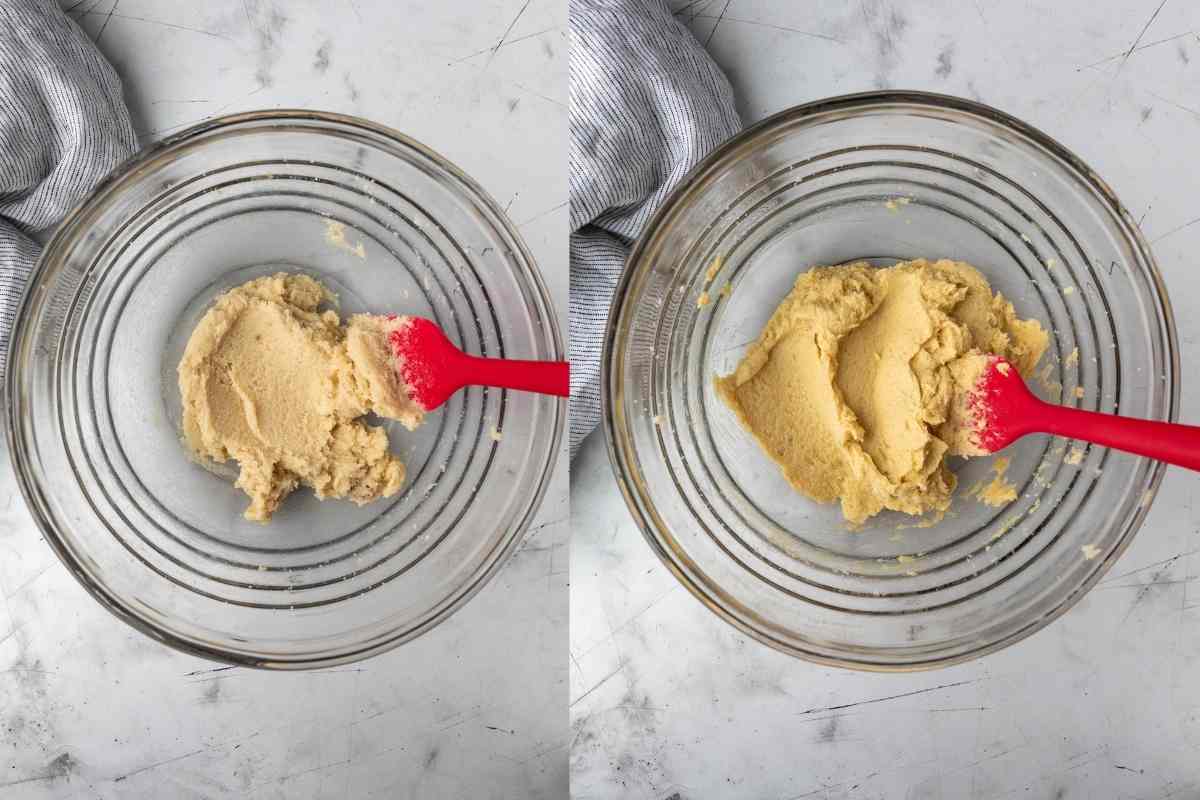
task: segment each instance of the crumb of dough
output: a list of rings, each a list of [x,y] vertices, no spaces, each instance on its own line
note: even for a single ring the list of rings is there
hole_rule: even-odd
[[[710,304],[710,297],[708,291],[704,291],[699,294],[696,304],[699,309]]]
[[[1048,258],[1045,262],[1047,269],[1053,269],[1057,263],[1054,258]]]
[[[1067,354],[1067,360],[1062,363],[1068,367],[1072,367],[1079,363],[1079,347],[1072,347],[1070,353]]]
[[[706,285],[714,280],[722,265],[723,259],[721,255],[717,255],[712,262],[706,271],[704,283]]]
[[[914,562],[916,559],[910,555],[905,555],[904,554],[896,556],[896,561],[901,564]]]
[[[497,442],[501,441],[503,437],[502,432],[498,430],[494,425],[489,428],[489,436],[493,441]]]
[[[1069,295],[1073,294],[1075,290],[1075,286],[1068,286],[1063,289],[1063,295]]]
[[[1000,539],[1019,523],[1022,518],[1020,514],[1011,516],[1004,521],[997,533],[993,534],[992,539],[994,541]]]
[[[1016,499],[1017,495],[1016,487],[1004,478],[1011,461],[1004,456],[996,458],[992,466],[994,476],[993,480],[979,491],[978,496],[980,501],[990,506],[999,507],[1007,504]]]
[[[1031,243],[1031,239],[1024,233],[1023,232],[1020,236],[1020,237],[1023,241],[1027,243]]]
[[[1085,560],[1093,560],[1099,555],[1101,551],[1099,547],[1093,544],[1084,544],[1081,548]]]
[[[1079,447],[1072,447],[1071,451],[1066,456],[1064,459],[1065,463],[1071,465],[1077,465],[1081,463],[1084,457],[1084,450]]]
[[[903,523],[897,526],[897,530],[914,529],[927,529],[933,527],[941,522],[946,517],[948,512],[939,510],[922,517],[915,523]]]
[[[899,206],[905,206],[911,203],[911,198],[907,197],[899,196],[900,197],[890,198],[885,202],[885,206],[888,210],[895,211],[899,210]]]
[[[732,290],[730,284],[726,283],[721,288],[719,293],[723,297],[728,298],[731,294]]]
[[[328,243],[336,248],[345,250],[352,253],[362,259],[366,258],[365,246],[361,241],[352,245],[346,238],[346,229],[344,224],[335,220],[325,218],[325,238]]]
[[[1053,365],[1050,363],[1046,363],[1038,372],[1036,376],[1038,381],[1044,386],[1050,381],[1050,377],[1053,373]]]
[[[321,498],[346,498],[361,504],[397,493],[405,477],[404,464],[389,451],[386,431],[361,419],[366,413],[387,411],[381,388],[369,379],[347,346],[347,335],[335,311],[317,309],[332,297],[322,284],[305,275],[280,273],[241,284],[220,296],[194,329],[177,370],[182,400],[185,443],[197,457],[218,462],[237,460],[240,470],[236,485],[251,498],[244,517],[266,523],[289,493],[306,484]]]
[[[968,356],[1001,355],[1025,375],[1030,374],[1047,346],[1048,335],[1035,320],[1021,320],[1005,297],[993,293],[982,273],[964,262],[917,260],[878,270],[865,261],[834,267],[817,267],[802,273],[732,374],[715,378],[716,391],[798,491],[820,502],[840,501],[844,518],[855,525],[888,508],[914,515],[947,510],[957,480],[945,463],[945,456],[978,454],[956,411],[956,399],[974,388]]]
[[[655,415],[652,419],[653,425],[661,427],[664,420],[662,415]]]
[[[1084,388],[1080,386],[1076,386],[1074,390],[1074,396],[1079,399],[1084,398],[1085,394]]]
[[[1054,368],[1052,363],[1046,362],[1035,376],[1042,389],[1052,400],[1057,401],[1061,399],[1062,393],[1062,383],[1052,379],[1054,372]]]

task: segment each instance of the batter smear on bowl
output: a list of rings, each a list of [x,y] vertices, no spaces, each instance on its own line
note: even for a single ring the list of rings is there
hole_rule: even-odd
[[[219,462],[235,459],[241,469],[236,485],[251,498],[244,517],[266,523],[289,493],[306,484],[321,498],[347,498],[361,505],[397,493],[405,478],[405,465],[389,450],[386,431],[361,419],[368,412],[396,419],[411,430],[421,423],[424,412],[411,401],[397,376],[386,335],[395,320],[371,315],[354,315],[344,327],[336,311],[318,309],[333,297],[319,282],[305,275],[281,273],[251,281],[225,292],[198,323],[178,367],[186,445],[199,457]]]
[[[1024,376],[1030,374],[1048,345],[1048,335],[1035,320],[1019,320],[1011,303],[994,293],[980,271],[963,262],[917,259],[880,270],[863,261],[835,267],[816,267],[802,274],[733,373],[714,380],[718,393],[798,490],[821,503],[839,500],[845,518],[855,525],[888,508],[915,515],[948,509],[957,480],[945,463],[946,456],[979,454],[967,433],[971,428],[964,399],[978,380],[979,355],[986,353],[1007,357]]]

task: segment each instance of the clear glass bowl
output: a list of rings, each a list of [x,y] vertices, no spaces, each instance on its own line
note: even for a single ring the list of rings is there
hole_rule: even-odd
[[[340,310],[409,313],[433,318],[468,352],[497,357],[562,360],[564,350],[552,305],[530,253],[496,204],[476,183],[430,149],[387,128],[350,117],[307,111],[242,113],[205,123],[153,147],[114,174],[65,220],[38,263],[13,337],[7,386],[9,440],[21,489],[46,539],[86,588],[104,605],[138,629],[180,649],[234,663],[276,668],[318,667],[367,657],[412,638],[442,621],[485,583],[513,551],[545,491],[564,425],[565,403],[554,398],[477,388],[461,391],[412,434],[390,423],[390,441],[409,469],[401,494],[359,508],[344,500],[320,502],[305,488],[291,496],[268,526],[243,520],[246,498],[232,484],[232,468],[207,470],[192,461],[181,444],[176,366],[195,323],[219,293],[250,278],[283,269],[310,273],[338,293]]]
[[[989,472],[993,459],[954,460],[960,487],[948,517],[925,528],[900,513],[883,514],[859,531],[848,531],[837,506],[813,503],[796,492],[713,392],[712,376],[731,372],[803,268],[866,258],[879,266],[917,257],[962,259],[978,266],[1023,316],[1037,318],[1053,337],[1035,388],[1044,396],[1087,409],[1174,420],[1178,398],[1178,358],[1172,313],[1150,250],[1125,209],[1087,166],[1045,135],[993,109],[960,99],[919,93],[883,92],[836,98],[788,110],[746,130],[701,163],[653,219],[631,255],[610,316],[603,401],[608,449],[627,502],[651,545],[681,581],[712,610],[755,638],[786,652],[822,663],[879,670],[930,668],[970,659],[1025,637],[1068,609],[1124,551],[1142,520],[1163,473],[1162,464],[1082,444],[1031,436],[1005,451],[1019,498],[1006,508],[991,508],[964,494]],[[719,268],[709,283],[707,272],[719,257]]]

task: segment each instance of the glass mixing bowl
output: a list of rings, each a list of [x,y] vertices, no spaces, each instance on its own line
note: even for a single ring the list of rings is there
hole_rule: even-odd
[[[1004,509],[984,506],[966,492],[988,475],[994,459],[952,460],[960,486],[949,514],[941,522],[888,512],[856,531],[848,530],[837,506],[814,503],[796,492],[713,391],[712,377],[731,372],[802,269],[866,258],[879,266],[917,257],[962,259],[978,266],[1024,317],[1037,318],[1052,337],[1034,388],[1045,397],[1092,410],[1165,420],[1176,415],[1179,368],[1173,317],[1150,250],[1123,206],[1084,163],[1039,131],[994,109],[960,99],[919,93],[883,92],[831,99],[785,111],[746,130],[703,161],[653,218],[630,257],[610,315],[603,403],[609,453],[628,505],[652,546],[683,584],[712,610],[755,638],[786,652],[822,663],[880,670],[928,668],[967,660],[1025,637],[1068,609],[1124,551],[1144,517],[1164,470],[1162,464],[1083,444],[1030,436],[1003,452],[1020,496]]]
[[[244,113],[207,122],[151,148],[115,173],[67,218],[47,247],[32,278],[13,337],[7,386],[9,440],[19,483],[34,517],[57,554],[100,602],[141,631],[186,651],[235,663],[274,668],[318,667],[363,658],[415,637],[445,619],[491,577],[515,548],[546,488],[564,426],[565,403],[549,397],[477,388],[461,391],[413,433],[388,423],[392,447],[407,465],[408,475],[400,494],[360,507],[343,500],[320,501],[302,487],[265,526],[241,518],[248,499],[233,486],[230,466],[206,469],[192,461],[181,442],[176,367],[194,325],[218,293],[257,276],[285,269],[311,274],[337,293],[339,310],[406,313],[431,317],[467,352],[496,357],[560,360],[564,350],[551,302],[531,256],[511,223],[478,185],[433,151],[387,128],[350,117],[307,111]]]

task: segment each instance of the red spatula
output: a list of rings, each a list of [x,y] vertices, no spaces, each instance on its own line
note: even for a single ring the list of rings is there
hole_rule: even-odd
[[[388,337],[396,362],[397,370],[411,398],[426,411],[431,411],[441,405],[455,392],[468,385],[488,386],[562,396],[569,395],[569,362],[555,362],[482,358],[465,354],[451,342],[433,321],[418,317],[404,317]]]
[[[1083,440],[1200,471],[1200,427],[1151,421],[1085,411],[1043,402],[1030,392],[1014,366],[1004,359],[991,356],[967,402],[981,449],[988,453],[996,452],[1028,433],[1043,433]]]

